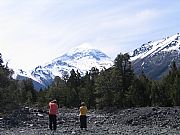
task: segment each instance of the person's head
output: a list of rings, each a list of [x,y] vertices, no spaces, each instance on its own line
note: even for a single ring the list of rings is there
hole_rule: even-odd
[[[85,106],[85,102],[81,102],[81,106]]]

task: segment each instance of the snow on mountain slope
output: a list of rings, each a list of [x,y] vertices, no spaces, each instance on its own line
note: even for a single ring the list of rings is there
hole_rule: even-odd
[[[77,70],[83,75],[93,67],[95,67],[101,70],[105,68],[107,69],[113,65],[113,62],[110,57],[107,56],[107,55],[100,51],[89,46],[89,44],[83,44],[79,46],[70,50],[70,51],[61,56],[57,58],[56,58],[50,62],[45,64],[41,66],[36,67],[34,70],[29,71],[25,71],[21,70],[15,71],[16,75],[15,76],[20,79],[21,78],[27,77],[32,79],[37,83],[41,84],[42,86],[42,88],[47,87],[53,80],[55,76],[57,76],[62,77],[62,76],[65,72],[69,73],[72,69]],[[41,88],[40,86],[34,86],[38,89]]]
[[[151,41],[145,44],[144,44],[139,48],[135,49],[131,54],[131,60],[136,74],[140,74],[142,70],[150,77],[154,79],[159,79],[167,73],[169,69],[170,64],[174,61],[176,62],[177,66],[180,66],[180,34],[178,33],[174,35],[157,41]]]
[[[170,37],[165,38],[161,40],[155,41],[151,41],[145,44],[144,44],[139,48],[133,51],[133,54],[131,58],[132,61],[137,59],[139,59],[137,58],[142,59],[148,56],[149,55],[155,55],[153,54],[160,52],[164,52],[162,51],[166,52],[174,50],[180,50],[180,34],[178,33]]]

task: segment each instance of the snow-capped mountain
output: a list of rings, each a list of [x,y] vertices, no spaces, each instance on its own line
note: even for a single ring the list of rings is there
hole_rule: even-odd
[[[131,54],[131,59],[133,64],[134,70],[136,74],[140,74],[142,70],[150,77],[154,79],[159,79],[164,75],[166,74],[169,69],[169,67],[172,62],[172,61],[176,61],[176,63],[179,67],[180,65],[180,34],[178,33],[174,35],[170,37],[169,37],[156,41],[151,41],[147,43],[142,45],[141,47],[134,50]]]
[[[62,76],[65,72],[68,73],[73,69],[76,71],[78,70],[81,74],[82,75],[83,75],[93,67],[95,67],[99,69],[100,70],[104,68],[106,68],[106,69],[112,66],[113,64],[113,62],[110,57],[109,57],[104,53],[99,50],[93,48],[86,44],[83,44],[79,46],[75,48],[74,48],[60,57],[56,58],[50,62],[45,64],[42,66],[37,66],[34,70],[30,71],[25,71],[21,70],[15,71],[16,73],[16,79],[23,79],[27,77],[35,81],[33,82],[36,89],[38,89],[46,87],[52,82],[55,76],[57,76],[62,77]]]

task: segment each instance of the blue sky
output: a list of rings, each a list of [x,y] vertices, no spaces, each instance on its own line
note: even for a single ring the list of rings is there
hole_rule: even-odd
[[[180,0],[99,0],[0,0],[0,51],[3,55],[4,61],[9,61],[9,67],[28,69],[34,68],[64,54],[72,48],[82,44],[87,43],[96,48],[101,50],[113,59],[120,53],[130,52],[139,47],[143,44],[151,40],[157,40],[180,32]]]

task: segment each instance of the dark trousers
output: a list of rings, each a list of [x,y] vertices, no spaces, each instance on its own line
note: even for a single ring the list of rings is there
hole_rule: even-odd
[[[87,128],[87,119],[86,115],[80,115],[80,128]]]
[[[57,124],[56,115],[49,115],[49,126],[50,130],[56,130],[57,126]]]

